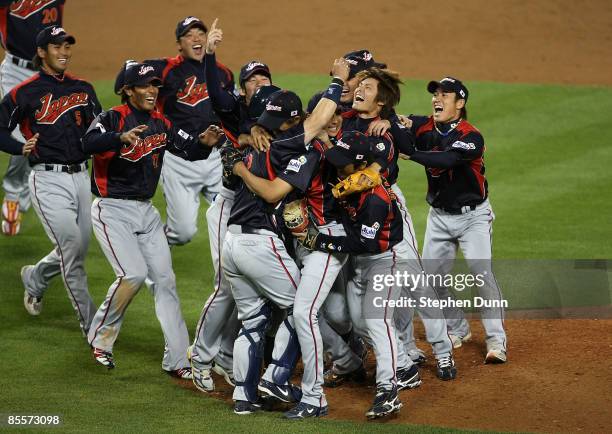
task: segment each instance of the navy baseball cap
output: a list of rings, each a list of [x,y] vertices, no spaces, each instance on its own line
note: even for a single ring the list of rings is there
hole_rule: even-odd
[[[138,65],[138,62],[132,59],[127,59],[124,63],[117,75],[114,86],[114,91],[118,96],[121,92],[125,84],[125,76],[126,70],[130,68],[135,65]]]
[[[366,135],[358,131],[343,132],[341,137],[332,148],[328,149],[325,153],[325,158],[334,166],[338,168],[344,167],[350,164],[360,164],[367,161],[371,151],[370,143]]]
[[[314,110],[316,106],[321,99],[325,93],[325,91],[320,91],[313,95],[310,99],[307,106],[307,113],[312,113]],[[335,114],[337,115],[341,113],[342,112],[342,108],[338,105],[336,108]]]
[[[446,77],[438,81],[430,81],[427,86],[428,92],[433,94],[439,88],[446,92],[452,92],[458,95],[459,99],[463,99],[467,102],[469,94],[468,90],[463,83],[459,80],[455,78],[451,77]]]
[[[143,63],[136,63],[125,70],[124,86],[142,86],[150,84],[154,86],[161,86],[162,82],[158,76],[153,66]]]
[[[258,119],[264,111],[267,104],[269,102],[272,95],[281,90],[279,87],[272,85],[267,85],[259,88],[253,95],[249,103],[248,109],[249,117],[254,120]]]
[[[284,122],[295,116],[300,116],[303,114],[302,103],[298,95],[291,91],[287,90],[281,90],[272,95],[267,103],[263,112],[256,122],[260,125],[270,131],[278,130]]]
[[[239,83],[241,87],[244,87],[244,83],[254,74],[259,74],[263,75],[267,77],[271,80],[271,74],[268,66],[260,61],[252,60],[241,68],[239,76]]]
[[[46,48],[48,44],[62,44],[63,42],[67,42],[70,44],[75,44],[76,40],[73,36],[68,34],[61,26],[56,25],[45,28],[39,32],[36,38],[36,46],[42,48]]]
[[[196,17],[192,16],[189,16],[178,22],[175,33],[177,41],[188,32],[191,28],[196,27],[201,29],[205,32],[209,31],[203,21]]]
[[[350,71],[349,74],[349,79],[353,78],[359,71],[365,70],[371,67],[377,67],[383,69],[387,67],[387,65],[383,63],[379,63],[374,60],[372,55],[370,51],[366,49],[362,49],[345,54],[342,58],[346,59],[349,64]]]

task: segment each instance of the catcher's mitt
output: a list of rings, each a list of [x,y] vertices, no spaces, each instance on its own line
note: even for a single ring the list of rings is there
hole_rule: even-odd
[[[243,155],[238,149],[234,147],[231,141],[227,140],[224,144],[219,147],[219,152],[221,156],[223,168],[223,178],[230,179],[233,175],[233,169],[236,164],[243,159]]]
[[[292,233],[296,234],[305,232],[309,225],[310,221],[307,208],[306,201],[305,199],[298,199],[300,200],[295,200],[286,204],[283,211],[283,219],[287,227]]]
[[[336,199],[347,196],[354,193],[364,191],[372,188],[383,183],[379,172],[369,167],[356,172],[341,181],[332,189],[332,193]]]

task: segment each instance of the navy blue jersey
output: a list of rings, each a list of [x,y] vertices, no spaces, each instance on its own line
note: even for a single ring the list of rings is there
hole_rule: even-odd
[[[373,254],[385,252],[403,240],[403,231],[402,218],[397,205],[397,200],[388,183],[384,183],[368,190],[350,195],[339,201],[341,216],[346,236],[333,236],[321,233],[317,241],[316,250],[334,252],[342,252],[352,254]]]
[[[488,185],[485,176],[484,156],[485,146],[483,137],[477,129],[465,120],[461,120],[455,127],[443,134],[437,129],[432,116],[409,116],[413,123],[411,130],[415,137],[415,146],[418,151],[433,152],[449,152],[458,153],[460,157],[458,163],[450,168],[425,167],[428,183],[427,202],[432,206],[453,211],[459,210],[465,206],[474,206],[483,202],[488,197]]]
[[[3,48],[14,56],[31,61],[36,53],[36,37],[43,28],[62,24],[63,12],[65,0],[18,0],[12,1],[0,0],[0,35]]]
[[[281,133],[272,141],[269,151],[264,153],[252,152],[245,157],[245,163],[250,172],[259,177],[273,181],[277,176],[290,184],[302,195],[306,192],[317,169],[322,155],[310,145],[304,145],[304,131],[303,122],[299,125]],[[250,191],[241,180],[238,185],[228,224],[235,224],[257,229],[266,229],[281,234],[283,225],[275,215],[279,204],[271,205]]]
[[[374,157],[373,162],[378,163],[381,167],[381,174],[390,184],[394,184],[397,180],[399,173],[399,168],[397,163],[399,154],[395,149],[393,138],[388,132],[379,137],[368,135],[368,128],[371,122],[376,120],[380,120],[380,117],[369,119],[361,119],[356,111],[352,110],[342,113],[343,120],[342,131],[358,131],[368,136],[371,146],[371,151]]]
[[[189,160],[206,159],[210,153],[211,148],[199,144],[199,140],[181,129],[176,128],[165,116],[156,110],[150,113],[137,110],[128,103],[102,112],[91,125],[82,141],[85,151],[93,154],[92,190],[94,195],[101,197],[132,199],[150,199],[155,193],[161,172],[165,149],[180,157]],[[148,125],[147,129],[134,144],[126,144],[121,142],[119,137],[121,133],[128,131],[140,125]]]
[[[325,225],[335,221],[340,222],[337,203],[332,193],[333,188],[337,182],[337,172],[334,166],[328,163],[323,156],[326,149],[326,145],[315,139],[312,143],[313,148],[321,154],[321,159],[305,195],[310,212],[315,224],[319,226]],[[337,139],[334,137],[330,139],[333,144]]]
[[[194,136],[205,130],[212,124],[219,124],[220,120],[213,111],[207,87],[205,75],[205,64],[191,59],[187,59],[179,55],[175,57],[155,60],[149,60],[145,63],[152,65],[163,82],[163,86],[159,93],[158,106],[159,110],[177,127]],[[232,72],[227,68],[218,62],[217,66],[222,73],[220,78],[222,85],[225,89],[233,89],[234,85]]]
[[[40,163],[73,164],[82,162],[90,156],[81,148],[81,140],[88,127],[101,110],[94,88],[90,83],[68,74],[54,76],[41,71],[15,87],[0,102],[0,129],[10,133],[18,124],[22,134],[26,140],[38,133],[40,134],[35,148],[28,158],[31,165]]]

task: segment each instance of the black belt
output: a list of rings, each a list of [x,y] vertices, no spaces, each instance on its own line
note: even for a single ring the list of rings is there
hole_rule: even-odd
[[[78,163],[65,165],[61,164],[44,164],[45,171],[59,171],[70,174],[77,173],[82,171],[86,171],[88,167],[87,160],[83,163]]]
[[[242,225],[240,226],[242,234],[261,234],[262,229],[255,228],[247,225]]]
[[[129,200],[144,202],[147,202],[151,200],[151,198],[149,197],[138,196],[134,197],[120,197],[115,196],[111,197],[108,197],[112,199]]]
[[[458,215],[464,214],[468,212],[472,211],[476,209],[477,205],[468,205],[470,206],[465,206],[458,208],[441,208],[443,211],[449,214]]]
[[[12,63],[18,66],[29,69],[30,70],[35,71],[37,70],[32,62],[15,56],[11,56]]]

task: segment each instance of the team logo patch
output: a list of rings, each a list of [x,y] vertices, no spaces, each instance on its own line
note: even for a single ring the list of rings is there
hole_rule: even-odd
[[[154,67],[152,66],[148,66],[142,65],[138,73],[141,76],[143,76],[150,72],[154,70]]]
[[[105,133],[107,132],[106,129],[103,125],[104,124],[102,124],[98,122],[97,124],[96,122],[96,126],[95,128],[99,130],[100,130],[101,133]]]
[[[305,156],[301,156],[297,159],[291,159],[288,164],[286,168],[285,172],[290,171],[296,172],[296,173],[300,171],[301,167],[307,162],[307,158]]]
[[[262,63],[258,62],[252,62],[248,64],[246,68],[246,71],[251,71],[256,67],[265,67],[267,66]]]
[[[21,19],[26,19],[32,15],[40,11],[50,4],[55,2],[57,0],[21,0],[12,3],[10,7],[10,14]],[[58,33],[52,33],[54,36]],[[62,27],[58,28],[63,31]]]
[[[350,146],[341,140],[339,140],[336,142],[336,146],[338,146],[348,150],[350,150]]]
[[[35,112],[35,118],[38,124],[53,124],[65,113],[75,107],[88,105],[88,95],[85,91],[80,93],[74,93],[68,96],[63,96],[55,100],[52,99],[53,95],[49,93],[42,97],[40,100],[42,104],[41,108]]]
[[[376,234],[379,228],[380,227],[378,223],[376,223],[371,227],[367,226],[363,224],[362,223],[361,230],[361,236],[364,238],[371,239],[375,239]]]
[[[154,150],[165,146],[167,137],[166,133],[162,133],[148,136],[144,138],[140,138],[133,144],[124,144],[120,150],[120,158],[134,162],[136,162],[148,155]]]
[[[278,111],[278,112],[282,111],[282,107],[275,105],[270,104],[272,103],[268,103],[266,106],[266,111]]]
[[[474,143],[467,143],[460,141],[456,141],[450,146],[453,148],[468,150],[472,150],[476,149],[476,147]]]
[[[386,148],[384,143],[382,142],[378,142],[380,143],[376,144],[376,149],[381,152],[385,150],[385,148]]]
[[[201,102],[209,98],[206,83],[196,83],[197,79],[196,76],[189,76],[185,81],[185,87],[176,94],[177,102],[191,107],[195,107],[197,105]]]
[[[182,24],[184,25],[182,26],[187,26],[192,23],[196,21],[199,21],[197,17],[190,16],[190,17],[185,18]]]

